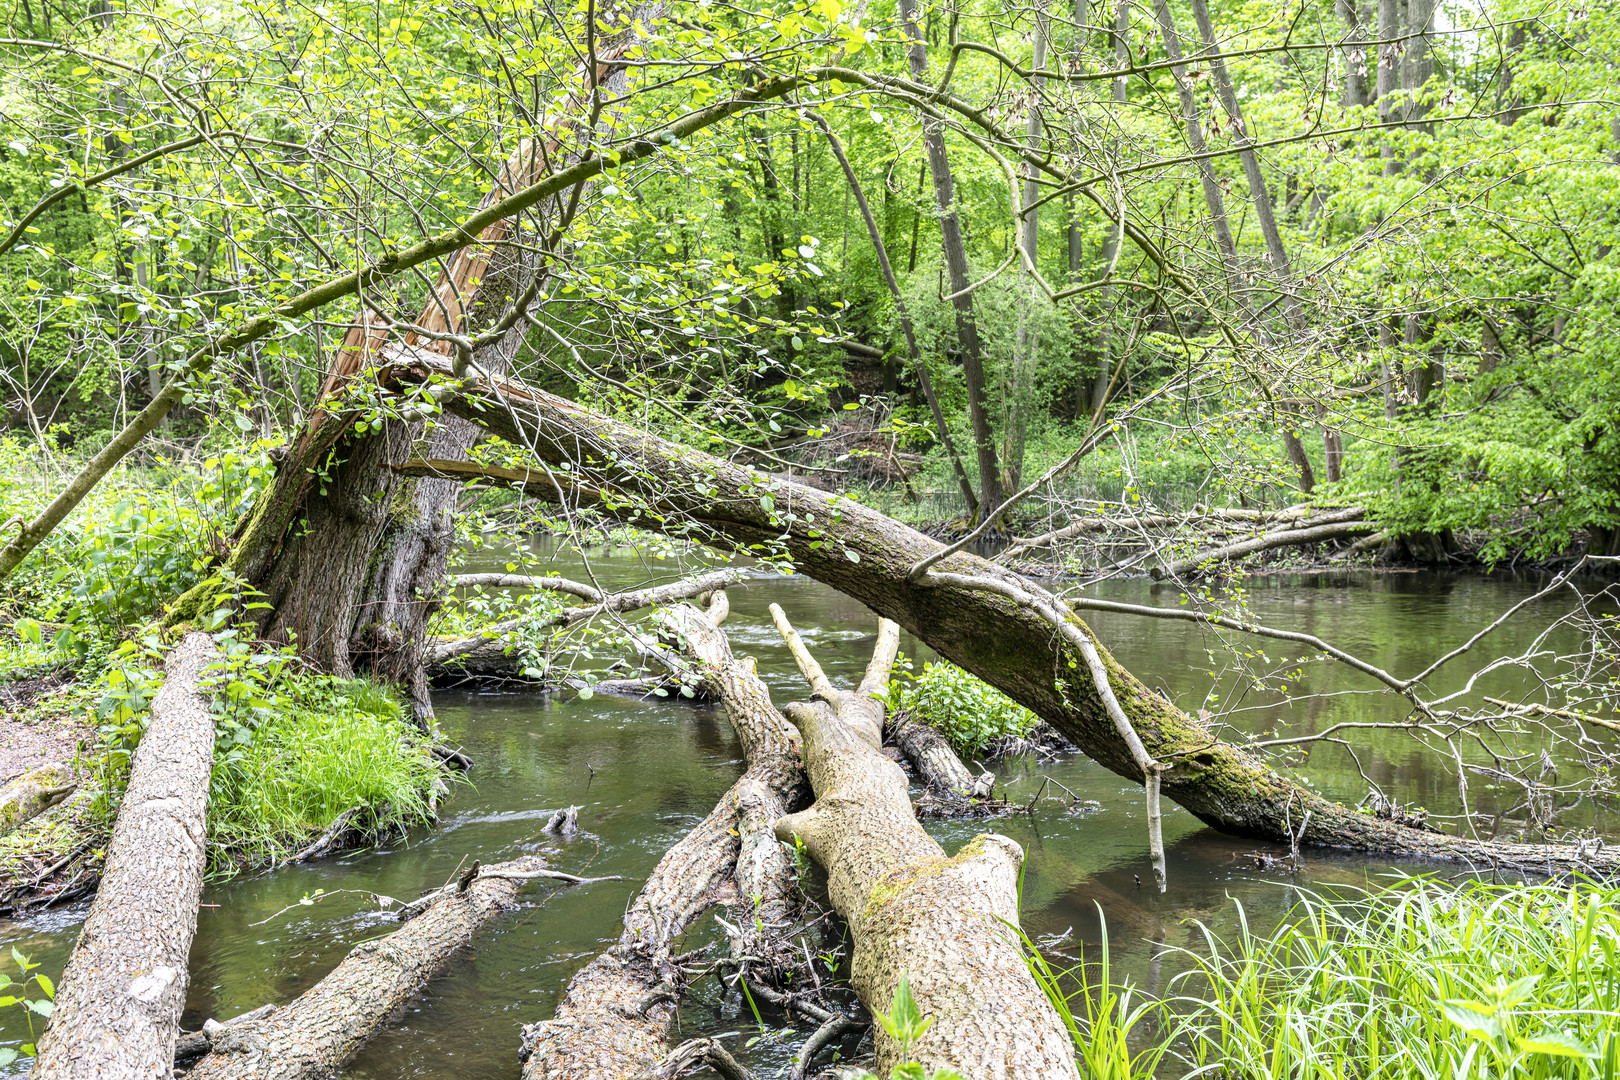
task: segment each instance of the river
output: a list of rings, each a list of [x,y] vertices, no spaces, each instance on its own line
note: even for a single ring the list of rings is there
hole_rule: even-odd
[[[623,875],[623,882],[525,888],[522,908],[500,923],[343,1072],[348,1077],[516,1077],[519,1025],[548,1017],[572,972],[616,937],[625,905],[663,851],[706,813],[742,768],[740,750],[721,709],[685,703],[508,691],[437,692],[434,703],[445,734],[477,762],[470,785],[456,786],[441,823],[388,846],[209,885],[193,950],[186,1026],[292,998],[327,972],[355,943],[396,926],[364,893],[411,897],[446,880],[466,858],[494,862],[530,849],[544,852],[556,868],[583,875]],[[1456,872],[1309,853],[1298,872],[1256,868],[1255,843],[1223,837],[1167,802],[1164,825],[1171,889],[1161,897],[1150,884],[1141,788],[1073,756],[1046,763],[1017,758],[997,766],[1007,798],[1027,802],[1047,775],[1075,793],[1076,803],[1051,786],[1033,812],[993,822],[1028,852],[1023,895],[1025,930],[1064,958],[1096,957],[1105,916],[1114,974],[1155,992],[1179,966],[1176,948],[1194,945],[1195,919],[1230,933],[1241,904],[1255,924],[1275,924],[1300,889],[1378,884],[1394,872]],[[1315,633],[1397,673],[1411,673],[1457,645],[1540,586],[1531,578],[1348,573],[1254,578],[1245,583],[1253,616],[1272,625]],[[1302,733],[1344,719],[1399,720],[1400,699],[1336,663],[1310,662],[1284,693],[1257,690],[1209,655],[1220,643],[1206,630],[1184,623],[1110,614],[1089,620],[1124,665],[1189,709],[1206,707],[1251,730]],[[769,602],[780,602],[835,682],[853,686],[870,652],[876,620],[862,605],[802,577],[760,577],[734,590],[727,630],[736,653],[754,656],[779,705],[807,693],[766,614]],[[1459,798],[1453,774],[1403,733],[1378,732],[1355,740],[1361,771],[1346,750],[1326,745],[1299,759],[1299,772],[1327,796],[1357,803],[1368,791],[1362,772],[1400,802],[1452,813]],[[79,903],[23,921],[0,921],[0,947],[14,946],[58,975],[89,904]],[[681,1010],[681,1033],[734,1034],[737,1047],[759,1030],[747,1006],[709,979]],[[1523,649],[1560,606],[1542,600],[1509,622],[1480,651],[1492,655]],[[608,587],[647,580],[648,563],[623,549],[595,554],[592,566]],[[1136,603],[1178,605],[1179,592],[1142,579],[1095,586],[1092,595]],[[741,1056],[770,1077],[789,1060],[803,1034],[762,1040]],[[565,844],[539,832],[551,810],[579,803],[582,834]],[[926,823],[949,851],[987,826],[983,821]],[[28,1034],[17,1009],[0,1010],[0,1045],[14,1045]],[[1616,833],[1612,814],[1588,804],[1566,821]],[[1482,813],[1494,812],[1496,794],[1476,778],[1469,791]],[[1481,687],[1511,692],[1523,676],[1504,671]],[[902,651],[919,662],[932,654],[908,634]],[[1435,681],[1442,690],[1461,686],[1464,667]],[[318,889],[332,895],[311,907],[297,902]],[[653,559],[650,572],[670,579],[678,572]],[[705,919],[693,940],[714,931]],[[289,904],[294,910],[256,926]],[[1268,647],[1272,663],[1288,654]]]

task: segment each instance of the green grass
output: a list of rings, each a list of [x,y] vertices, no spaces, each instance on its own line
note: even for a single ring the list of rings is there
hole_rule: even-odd
[[[383,688],[365,681],[302,676],[282,692],[286,706],[257,724],[250,742],[216,758],[210,794],[209,826],[215,873],[272,863],[298,850],[350,808],[364,808],[354,824],[372,837],[433,818],[432,790],[444,777],[418,732],[404,721],[400,707]]]
[[[1098,985],[1068,995],[1059,989],[1060,978],[1035,954],[1031,967],[1061,1011],[1091,1074],[1108,1080],[1143,1080],[1155,1076],[1236,1080],[1565,1080],[1616,1080],[1620,1065],[1620,891],[1588,884],[1456,885],[1411,878],[1386,892],[1333,899],[1307,894],[1278,929],[1259,934],[1242,918],[1236,940],[1224,941],[1200,923],[1201,947],[1180,952],[1187,965],[1165,1000],[1131,1005],[1131,990],[1111,984],[1105,964]]]

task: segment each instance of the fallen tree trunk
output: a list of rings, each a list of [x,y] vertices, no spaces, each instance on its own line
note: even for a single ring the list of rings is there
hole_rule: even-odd
[[[438,678],[454,674],[453,663],[484,677],[521,678],[514,657],[509,656],[501,636],[522,628],[532,634],[567,627],[603,614],[619,614],[697,596],[727,587],[745,576],[740,568],[725,568],[666,584],[605,595],[591,586],[561,578],[531,578],[518,575],[494,574],[460,575],[453,584],[530,587],[565,592],[591,601],[589,605],[566,608],[537,622],[525,617],[497,622],[474,636],[436,641],[430,646],[426,660],[428,676]]]
[[[907,1055],[930,1072],[949,1067],[974,1080],[1079,1077],[1074,1046],[1059,1016],[1028,969],[1016,936],[1021,848],[1008,837],[982,833],[951,858],[921,829],[911,808],[904,772],[881,752],[881,742],[872,732],[874,715],[881,733],[883,707],[868,693],[871,673],[857,692],[834,690],[792,635],[778,607],[772,610],[817,697],[812,703],[788,705],[787,714],[804,737],[804,760],[817,799],[814,805],[778,820],[775,833],[783,840],[798,840],[827,871],[832,905],[849,922],[855,941],[850,981],[869,1011],[888,1013],[903,977],[929,1027]],[[876,1033],[877,1071],[886,1076],[903,1061],[899,1044],[885,1030]]]
[[[1378,528],[1375,524],[1359,519],[1363,512],[1356,508],[1339,514],[1323,515],[1323,519],[1315,523],[1307,522],[1305,527],[1274,532],[1202,552],[1188,558],[1154,568],[1151,572],[1154,578],[1178,577],[1206,570],[1221,562],[1272,549],[1340,539],[1354,534],[1373,532]],[[1357,518],[1346,518],[1341,515],[1354,513]]]
[[[914,720],[903,711],[894,716],[884,728],[889,742],[900,749],[933,794],[949,799],[964,800],[989,796],[994,780],[993,773],[976,778],[962,761],[945,737],[932,727]]]
[[[311,1080],[331,1076],[383,1027],[480,932],[513,906],[522,881],[549,876],[543,858],[528,856],[494,866],[477,868],[444,890],[394,934],[359,944],[321,981],[287,1005],[252,1020],[230,1023],[208,1034],[211,1050],[187,1075],[190,1080]]]
[[[670,616],[681,630],[687,652],[704,664],[704,676],[718,689],[750,764],[743,777],[721,798],[712,812],[666,853],[628,909],[619,942],[574,975],[553,1018],[525,1027],[523,1080],[622,1080],[654,1069],[665,1054],[683,977],[670,955],[673,941],[716,903],[744,898],[737,886],[743,802],[756,803],[749,812],[756,817],[772,811],[756,804],[763,795],[789,806],[804,782],[798,762],[798,735],[774,707],[750,665],[735,660],[716,624],[727,604],[722,593],[717,593],[708,616],[691,607],[677,608]],[[766,907],[775,897],[763,897],[761,919],[775,916]]]
[[[63,974],[53,1017],[40,1041],[33,1079],[118,1077],[133,1080],[169,1080],[186,992],[188,955],[195,931],[205,858],[206,813],[215,731],[208,699],[198,684],[205,670],[219,655],[210,636],[193,632],[167,658],[165,683],[152,703],[150,724],[132,760],[129,782],[109,842],[100,888]]]
[[[845,593],[910,631],[941,654],[1031,709],[1098,763],[1135,783],[1144,779],[1129,746],[1109,714],[1086,659],[1047,619],[1029,606],[981,589],[912,577],[918,563],[941,550],[941,544],[857,502],[728,462],[666,440],[538,389],[502,381],[497,388],[480,381],[444,398],[445,407],[536,453],[551,466],[567,498],[594,504],[617,519],[649,528],[668,528],[673,517],[719,546],[784,548],[799,570]],[[1226,742],[1125,670],[1100,646],[1096,649],[1122,709],[1154,760],[1164,763],[1161,792],[1206,823],[1232,835],[1290,844],[1288,823],[1312,814],[1301,843],[1404,857],[1449,859],[1486,865],[1610,873],[1620,871],[1620,847],[1595,854],[1575,845],[1519,845],[1482,842],[1379,820],[1327,799],[1279,774],[1256,756]],[[978,581],[1005,582],[1061,608],[1061,601],[1036,583],[965,551],[957,551],[933,569]],[[411,365],[384,372],[384,381],[416,386],[435,372],[429,366]],[[544,473],[524,489],[537,498],[558,498],[558,489]],[[523,482],[514,470],[502,470],[503,482]]]
[[[13,779],[0,789],[0,836],[7,834],[22,824],[59,804],[71,795],[80,786],[78,773],[71,763],[52,763],[34,768]]]

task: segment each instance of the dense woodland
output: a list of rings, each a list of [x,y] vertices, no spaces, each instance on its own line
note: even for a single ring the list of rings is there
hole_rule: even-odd
[[[1563,0],[808,2],[111,3],[16,0],[0,45],[0,518],[0,915],[80,908],[71,957],[51,971],[13,947],[0,1064],[42,1076],[331,1076],[530,889],[601,887],[536,846],[478,854],[398,907],[400,919],[290,1001],[181,1032],[204,885],[432,832],[480,772],[435,717],[435,694],[468,685],[580,702],[602,696],[717,703],[742,755],[737,782],[637,885],[622,926],[527,1025],[509,1073],[540,1078],[761,1076],[767,1027],[802,1030],[789,1075],[962,1078],[1211,1076],[1612,1076],[1620,1063],[1614,971],[1620,916],[1611,836],[1620,668],[1613,575],[1620,549],[1620,8]],[[1296,875],[1314,850],[1449,868],[1348,902],[1309,895],[1283,925],[1202,953],[1173,994],[1148,993],[1050,953],[1019,928],[1024,850],[993,819],[1038,810],[998,796],[1004,765],[1083,757],[1141,790],[1141,887],[1174,893],[1162,832],[1166,802]],[[1507,579],[1524,588],[1451,647],[1330,639],[1256,614],[1252,573]],[[795,574],[864,605],[876,631],[864,676],[829,679],[823,638],[769,607],[811,700],[782,706],[727,625],[738,593]],[[1119,661],[1090,617],[1193,623],[1215,682],[1278,703],[1265,731]],[[1420,806],[1363,766],[1412,741],[1446,786]],[[677,1019],[705,979],[759,1023],[757,1039]],[[1367,795],[1322,790],[1310,753],[1347,753]],[[1318,722],[1323,700],[1378,694],[1379,716]],[[920,822],[981,816],[983,834],[945,847]],[[544,824],[558,843],[589,827],[589,807],[566,807]],[[610,551],[634,550],[648,571],[634,583],[608,575]],[[929,653],[925,667],[896,656],[902,630]]]

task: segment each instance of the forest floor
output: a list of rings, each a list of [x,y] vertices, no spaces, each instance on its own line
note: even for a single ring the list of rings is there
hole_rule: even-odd
[[[95,734],[93,727],[80,718],[53,710],[33,707],[44,699],[61,691],[71,683],[73,677],[60,673],[49,673],[0,684],[0,784],[38,766],[72,759],[81,743],[92,741]]]

